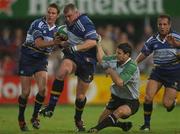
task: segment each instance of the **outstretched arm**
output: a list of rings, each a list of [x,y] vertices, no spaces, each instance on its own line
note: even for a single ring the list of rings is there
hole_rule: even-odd
[[[35,39],[35,46],[39,48],[43,48],[52,46],[56,45],[60,45],[62,43],[61,39],[57,37],[58,38],[54,38],[56,39],[50,41],[46,41],[41,38],[39,38]]]
[[[137,64],[144,60],[146,57],[143,53],[140,53],[135,60]]]
[[[82,44],[74,46],[77,48],[75,48],[77,52],[78,51],[86,51],[96,46],[96,40],[93,40],[89,39],[87,40]]]

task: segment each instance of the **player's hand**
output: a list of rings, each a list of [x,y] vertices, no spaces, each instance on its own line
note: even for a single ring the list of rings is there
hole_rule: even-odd
[[[56,36],[53,41],[54,43],[54,45],[61,45],[63,41],[62,41],[60,37]]]
[[[108,70],[106,69],[111,68],[111,63],[108,61],[104,61],[100,64],[103,70]]]
[[[54,38],[58,38],[62,41],[67,41],[68,39],[68,37],[63,34],[55,33]]]
[[[102,46],[101,45],[102,38],[101,35],[98,34],[97,37],[98,35],[97,41],[96,41],[98,46]]]
[[[173,46],[176,47],[176,39],[170,34],[168,34],[165,38],[168,43]]]

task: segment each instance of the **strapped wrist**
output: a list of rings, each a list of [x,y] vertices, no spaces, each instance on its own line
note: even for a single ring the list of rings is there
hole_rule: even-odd
[[[75,51],[79,50],[77,48],[77,46],[73,46],[73,50]]]

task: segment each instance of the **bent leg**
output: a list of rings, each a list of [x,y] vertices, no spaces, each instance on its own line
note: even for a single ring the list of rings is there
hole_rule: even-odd
[[[67,76],[73,72],[76,67],[75,63],[69,59],[64,59],[61,63],[61,64],[57,73],[56,78],[53,83],[52,88],[50,94],[49,105],[48,103],[47,109],[50,111],[54,111],[56,105],[62,92],[64,88],[64,80]]]
[[[172,88],[165,88],[163,99],[163,104],[165,108],[166,106],[167,111],[169,112],[173,110],[176,104],[176,99],[177,93],[176,89]]]

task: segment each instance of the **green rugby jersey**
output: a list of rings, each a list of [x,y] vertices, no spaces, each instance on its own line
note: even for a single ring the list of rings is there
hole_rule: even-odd
[[[117,86],[115,83],[112,84],[111,89],[111,93],[119,97],[119,98],[128,99],[137,99],[139,98],[139,94],[140,78],[140,74],[139,69],[136,63],[130,58],[122,65],[118,66],[116,56],[114,55],[110,56],[107,56],[103,57],[103,62],[101,63],[109,62],[111,67],[118,72],[119,76],[124,82],[124,86],[122,87]]]

